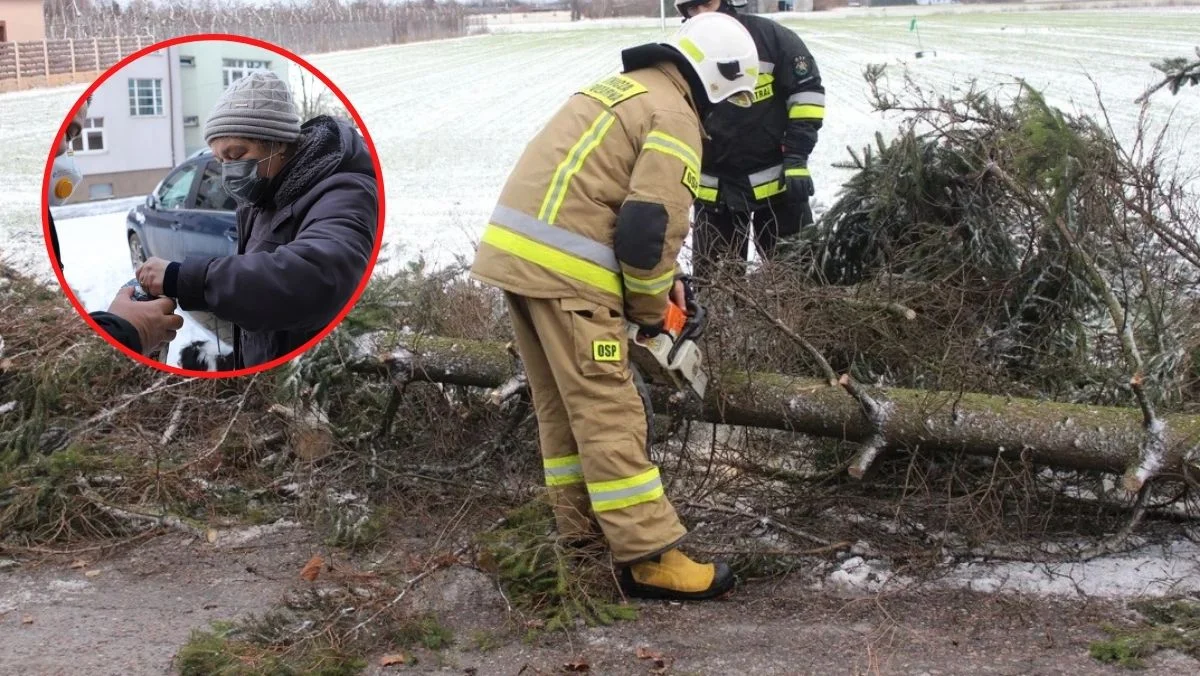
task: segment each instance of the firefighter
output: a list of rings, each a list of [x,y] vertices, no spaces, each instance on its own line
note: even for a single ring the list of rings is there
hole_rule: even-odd
[[[647,412],[636,389],[627,353],[626,322],[635,322],[647,336],[660,333],[669,294],[682,293],[675,261],[689,227],[689,209],[699,187],[702,116],[718,102],[732,100],[749,107],[759,62],[751,36],[734,19],[717,14],[688,23],[666,41],[623,50],[623,71],[594,83],[571,96],[529,144],[509,176],[485,230],[472,269],[473,278],[504,291],[518,349],[527,375],[538,423],[545,478],[560,537],[575,544],[606,538],[627,595],[671,599],[710,599],[733,587],[733,575],[725,563],[695,563],[677,548],[686,531],[664,493],[659,470],[648,457]]]
[[[808,162],[823,122],[825,94],[816,62],[802,40],[794,32],[769,19],[737,11],[747,0],[674,0],[685,24],[694,17],[717,12],[734,16],[752,34],[761,60],[753,105],[749,110],[727,105],[717,105],[704,126],[710,138],[704,141],[701,186],[696,204],[692,270],[698,277],[711,279],[717,262],[733,260],[739,273],[746,265],[751,225],[759,253],[769,260],[776,254],[776,244],[814,222],[808,199],[815,193]]]

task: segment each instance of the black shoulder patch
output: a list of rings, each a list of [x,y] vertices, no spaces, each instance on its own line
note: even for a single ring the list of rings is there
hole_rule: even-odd
[[[634,268],[649,270],[654,268],[661,262],[669,219],[666,209],[662,204],[629,200],[625,202],[619,211],[614,238],[614,251],[619,261]]]
[[[809,76],[812,69],[812,66],[810,58],[804,55],[799,55],[795,57],[793,64],[793,72],[797,79],[803,80]]]

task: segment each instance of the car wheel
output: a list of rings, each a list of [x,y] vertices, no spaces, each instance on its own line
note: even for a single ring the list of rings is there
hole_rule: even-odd
[[[147,256],[140,240],[139,236],[135,233],[130,233],[129,238],[129,248],[131,263],[135,271],[141,265],[146,262]]]

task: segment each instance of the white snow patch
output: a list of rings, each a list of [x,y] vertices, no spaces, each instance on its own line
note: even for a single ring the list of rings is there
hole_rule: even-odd
[[[55,579],[46,583],[28,580],[18,581],[0,586],[0,616],[28,605],[42,605],[50,603],[62,603],[66,597],[90,591],[91,584],[85,580],[73,580]]]
[[[838,568],[828,575],[827,580],[828,585],[839,591],[865,593],[879,592],[890,584],[908,586],[912,581],[907,578],[894,574],[885,559],[866,559],[861,556],[854,556],[842,562]]]
[[[268,524],[218,531],[213,542],[214,547],[221,548],[236,546],[250,542],[271,534],[302,527],[300,523],[287,519],[281,520]]]
[[[865,542],[856,543],[851,553],[859,554],[845,559],[825,577],[821,586],[844,593],[875,593],[887,588],[903,588],[907,591],[938,589],[962,589],[986,593],[1018,593],[1039,596],[1072,596],[1114,599],[1164,596],[1200,592],[1200,544],[1182,540],[1165,544],[1145,546],[1130,552],[1105,556],[1088,561],[1059,563],[993,562],[980,561],[959,563],[941,571],[928,582],[920,582],[894,573],[887,558],[869,558],[872,547]]]
[[[1110,555],[1084,562],[1049,564],[1010,562],[992,563],[980,562],[958,564],[950,575],[939,581],[940,585],[986,592],[1012,592],[1042,595],[1114,598],[1172,595],[1200,591],[1200,545],[1189,541],[1178,541],[1163,545],[1146,546],[1127,553]]]
[[[73,218],[55,219],[64,266],[64,275],[72,292],[89,312],[106,310],[121,287],[134,277],[126,236],[126,216],[129,206],[114,212],[116,201],[101,203],[97,206],[83,205],[96,213]],[[176,310],[184,319],[184,324],[170,344],[168,352],[168,364],[179,366],[182,349],[194,341],[206,342],[205,353],[211,355],[218,344],[217,336],[195,317],[184,311]],[[222,354],[228,354],[232,348],[221,343],[219,349]],[[89,209],[81,208],[78,213],[88,213]]]
[[[57,227],[60,220],[102,215],[116,213],[126,214],[130,209],[145,202],[146,195],[132,197],[77,203],[70,203],[62,206],[50,208]]]

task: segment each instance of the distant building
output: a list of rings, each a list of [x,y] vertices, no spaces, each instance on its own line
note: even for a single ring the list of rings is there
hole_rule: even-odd
[[[179,44],[180,80],[183,90],[182,120],[184,129],[185,153],[189,155],[206,146],[203,137],[203,129],[209,114],[219,97],[231,83],[256,70],[271,70],[285,82],[289,82],[290,62],[278,54],[255,46],[237,42],[212,40]]]
[[[272,70],[287,82],[290,62],[273,52],[237,42],[205,41],[180,44],[143,56],[112,75],[94,94],[82,135],[73,142],[75,158],[85,178],[74,199],[81,201],[149,194],[173,167],[204,146],[203,130],[212,107],[228,85],[255,70]]]
[[[44,7],[43,0],[0,0],[0,42],[12,42],[41,41],[45,39]]]

